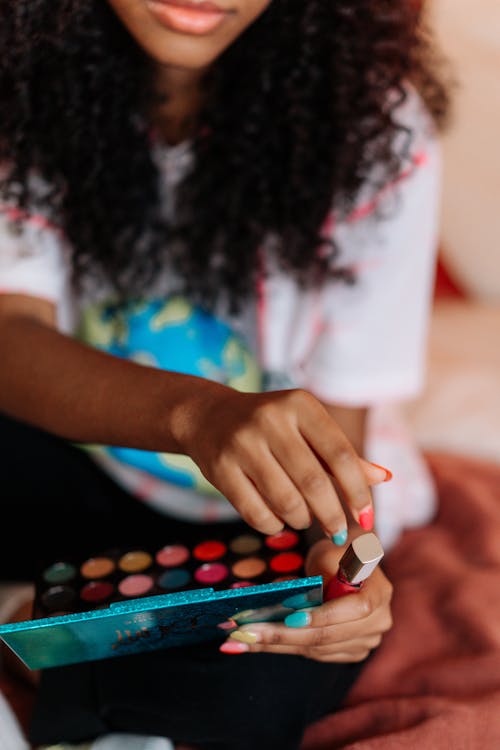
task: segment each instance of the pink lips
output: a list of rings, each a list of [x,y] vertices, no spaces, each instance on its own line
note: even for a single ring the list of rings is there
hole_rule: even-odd
[[[222,8],[215,3],[207,1],[199,2],[194,1],[196,0],[159,0],[159,2],[164,2],[172,6],[190,8],[197,10],[208,12],[224,12]]]
[[[195,2],[188,0],[146,0],[149,10],[159,23],[170,30],[191,35],[204,35],[212,32],[224,21],[228,13],[215,3],[206,1],[200,2]]]

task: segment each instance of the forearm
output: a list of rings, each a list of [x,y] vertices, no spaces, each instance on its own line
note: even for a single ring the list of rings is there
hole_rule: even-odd
[[[205,406],[211,394],[226,387],[192,376],[168,372],[127,361],[96,350],[68,337],[41,321],[28,316],[14,315],[0,319],[0,410],[9,415],[76,442],[116,445],[171,452],[182,452],[182,438],[191,414],[201,405],[202,393]]]

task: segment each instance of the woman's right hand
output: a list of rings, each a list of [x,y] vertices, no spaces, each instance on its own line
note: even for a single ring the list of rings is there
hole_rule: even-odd
[[[275,534],[286,525],[296,529],[308,528],[315,517],[328,536],[337,544],[343,545],[347,537],[348,520],[344,508],[344,504],[354,520],[367,530],[373,526],[373,505],[370,486],[386,480],[389,472],[360,458],[343,432],[320,401],[305,390],[286,390],[262,393],[244,393],[227,388],[216,388],[206,404],[193,410],[182,442],[186,453],[197,463],[204,475],[231,503],[250,526],[265,534]]]

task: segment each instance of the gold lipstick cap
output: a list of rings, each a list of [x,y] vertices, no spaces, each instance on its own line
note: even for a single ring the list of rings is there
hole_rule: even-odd
[[[339,563],[339,572],[346,581],[352,584],[358,584],[368,578],[384,556],[384,551],[379,539],[374,533],[370,532],[359,536],[351,543],[342,557]]]

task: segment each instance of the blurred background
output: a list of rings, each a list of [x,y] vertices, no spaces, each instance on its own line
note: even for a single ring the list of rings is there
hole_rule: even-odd
[[[441,214],[441,244],[429,344],[429,363],[427,387],[422,397],[407,407],[407,412],[418,441],[424,449],[459,453],[500,463],[500,108],[500,2],[496,0],[429,0],[426,5],[428,22],[450,66],[455,82],[452,116],[448,130],[443,137],[444,174]]]

